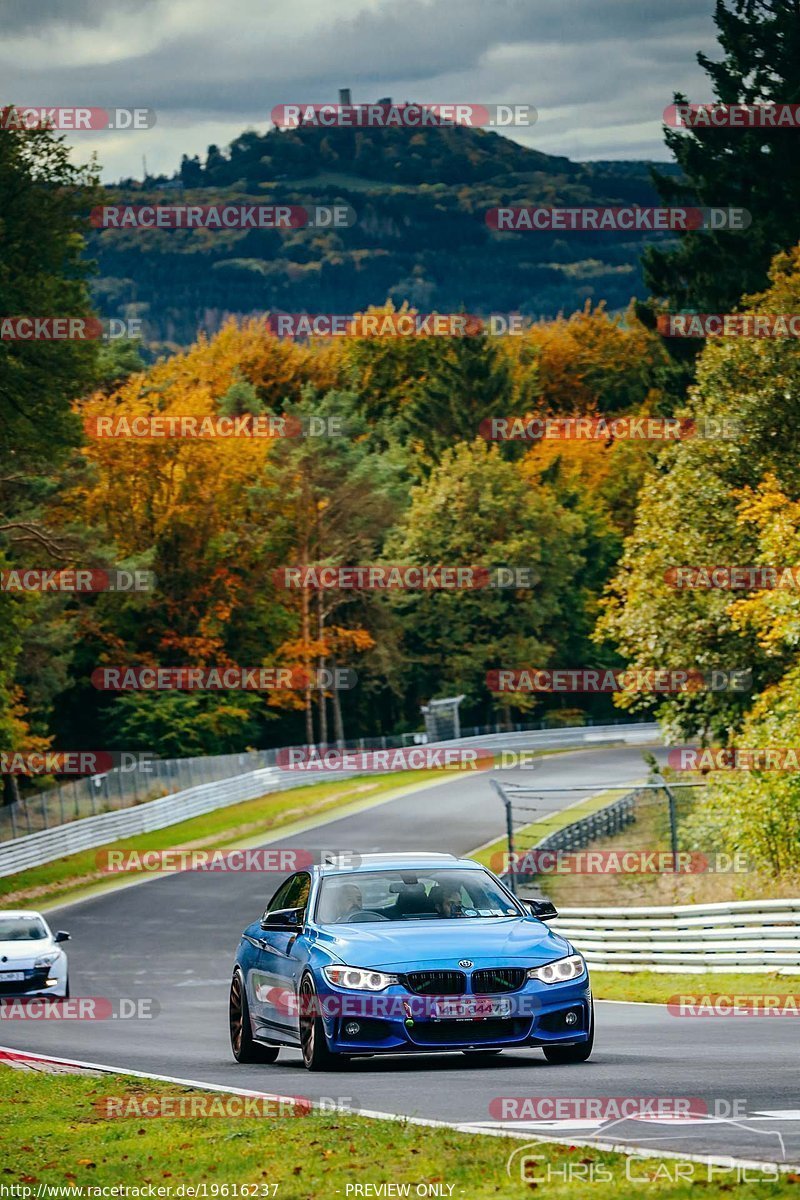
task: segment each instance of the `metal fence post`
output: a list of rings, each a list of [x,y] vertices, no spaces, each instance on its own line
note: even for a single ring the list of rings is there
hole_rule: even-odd
[[[491,785],[500,797],[505,807],[506,817],[506,830],[509,860],[510,870],[508,874],[510,889],[516,896],[516,880],[514,850],[513,815],[512,803],[501,784],[496,779],[490,780]]]
[[[673,862],[673,871],[677,870],[678,860],[678,843],[676,803],[674,793],[660,774],[654,777],[662,786],[667,796],[669,812],[671,847],[671,851]]]

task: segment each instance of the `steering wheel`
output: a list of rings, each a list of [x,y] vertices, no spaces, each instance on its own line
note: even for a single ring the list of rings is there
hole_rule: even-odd
[[[365,923],[390,920],[386,916],[373,912],[375,911],[360,909],[362,910],[356,910],[349,915],[348,919],[348,923]]]

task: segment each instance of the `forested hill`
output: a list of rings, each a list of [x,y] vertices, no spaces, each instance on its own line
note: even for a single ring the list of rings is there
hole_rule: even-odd
[[[303,128],[242,133],[225,151],[210,145],[204,161],[185,157],[173,178],[123,181],[109,190],[109,201],[206,204],[227,200],[278,202],[305,205],[338,201],[352,206],[358,218],[352,227],[329,232],[307,230],[187,231],[103,230],[92,237],[91,253],[98,259],[97,301],[103,315],[142,317],[145,338],[154,351],[191,343],[200,329],[213,333],[228,315],[260,314],[268,310],[350,312],[390,299],[440,311],[518,311],[540,318],[573,311],[589,299],[604,299],[612,310],[625,307],[632,296],[645,294],[638,263],[643,234],[495,233],[486,226],[485,211],[497,204],[609,205],[657,203],[646,162],[576,163],[528,149],[496,133],[458,126],[412,131]]]

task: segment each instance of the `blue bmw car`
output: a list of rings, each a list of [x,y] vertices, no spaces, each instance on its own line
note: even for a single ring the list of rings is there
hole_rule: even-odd
[[[238,1062],[275,1062],[281,1047],[299,1047],[308,1070],[330,1070],[349,1057],[385,1054],[455,1051],[487,1055],[507,1049],[539,1046],[551,1063],[580,1063],[591,1055],[594,1035],[593,1007],[586,962],[566,940],[550,931],[542,922],[558,914],[548,901],[520,901],[481,863],[439,854],[364,855],[356,866],[322,865],[294,873],[278,888],[261,918],[245,929],[237,952],[230,993],[229,1016],[232,1051]]]

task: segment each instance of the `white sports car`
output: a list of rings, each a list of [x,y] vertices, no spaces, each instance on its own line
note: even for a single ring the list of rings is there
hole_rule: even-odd
[[[29,911],[0,911],[0,998],[48,995],[63,998],[69,997],[69,977],[67,956],[60,944],[70,939],[70,934],[64,931],[52,932],[40,913]]]

